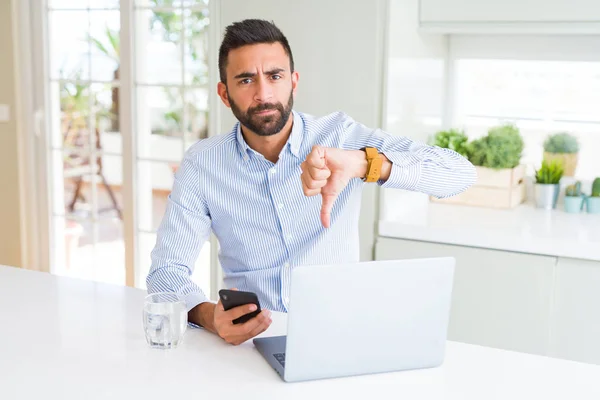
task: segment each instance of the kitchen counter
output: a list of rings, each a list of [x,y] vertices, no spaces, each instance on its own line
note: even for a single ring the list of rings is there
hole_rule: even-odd
[[[384,212],[379,224],[379,236],[386,237],[457,245],[561,257],[600,261],[600,216],[586,213],[569,214],[559,209],[550,211],[538,209],[530,204],[523,204],[514,209],[504,210],[434,203],[424,203],[417,198],[418,205],[412,210],[407,206],[405,211]]]

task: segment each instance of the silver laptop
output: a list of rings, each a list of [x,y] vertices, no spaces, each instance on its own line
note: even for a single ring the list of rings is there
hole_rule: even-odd
[[[387,372],[440,366],[444,360],[455,260],[449,258],[436,258],[369,262],[347,264],[295,267],[292,272],[288,318],[287,336],[256,338],[252,341],[258,350],[285,381],[289,382]]]

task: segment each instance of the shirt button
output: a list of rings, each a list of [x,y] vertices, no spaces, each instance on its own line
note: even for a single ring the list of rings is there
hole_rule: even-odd
[[[273,174],[277,173],[276,172],[276,167],[275,169],[274,167],[270,169],[270,173]]]
[[[287,295],[284,299],[286,303],[289,303],[289,298]]]
[[[287,236],[287,239],[290,240],[294,237],[290,234],[290,235]]]
[[[284,266],[285,268],[289,268],[290,266],[290,264],[289,263],[285,263]]]
[[[279,203],[278,206],[279,209],[283,209],[284,205],[285,204]]]

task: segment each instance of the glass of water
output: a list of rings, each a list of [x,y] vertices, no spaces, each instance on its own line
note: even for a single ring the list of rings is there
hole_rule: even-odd
[[[143,311],[143,322],[146,339],[150,346],[156,348],[175,348],[182,342],[187,326],[187,312],[185,303],[183,297],[174,293],[161,292],[148,295],[145,299]]]

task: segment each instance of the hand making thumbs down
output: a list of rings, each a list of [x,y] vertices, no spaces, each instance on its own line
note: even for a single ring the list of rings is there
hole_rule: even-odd
[[[316,145],[301,165],[302,172],[301,176],[304,194],[310,196],[321,194],[323,202],[320,215],[322,224],[326,228],[330,227],[331,212],[336,199],[342,191],[347,185],[351,178],[357,177],[361,178],[365,176],[367,168],[367,162],[365,153],[360,150],[346,150],[335,148],[324,147]]]

